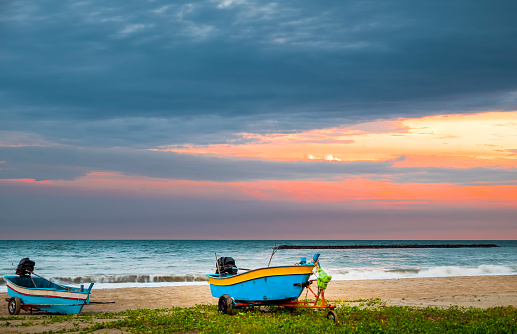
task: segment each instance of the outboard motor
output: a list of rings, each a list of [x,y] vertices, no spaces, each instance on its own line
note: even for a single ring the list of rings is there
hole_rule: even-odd
[[[24,276],[29,276],[34,270],[35,262],[30,260],[29,258],[23,258],[19,263],[19,264],[16,270],[16,274],[23,277]]]
[[[232,257],[221,257],[217,260],[217,264],[216,274],[229,274],[233,275],[237,274],[238,270],[236,266],[235,261]]]

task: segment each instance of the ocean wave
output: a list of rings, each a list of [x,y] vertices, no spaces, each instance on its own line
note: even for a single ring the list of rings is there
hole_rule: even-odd
[[[110,275],[82,276],[52,277],[44,277],[55,283],[72,286],[82,284],[95,283],[95,289],[138,287],[178,286],[189,285],[207,284],[208,278],[204,275],[184,274],[186,275]],[[6,281],[0,277],[0,292],[7,292]]]
[[[103,283],[174,283],[205,282],[209,279],[204,275],[184,274],[186,275],[110,275],[82,276],[52,277],[44,277],[47,279],[56,283],[65,284]],[[0,285],[5,285],[6,283],[4,278],[0,277]]]
[[[453,266],[439,266],[427,268],[414,268],[396,269],[374,268],[346,268],[330,269],[326,270],[328,274],[332,275],[334,280],[356,280],[379,279],[417,278],[434,277],[476,276],[499,275],[517,275],[517,266],[482,265],[475,267]]]
[[[169,283],[192,282],[204,282],[208,280],[205,275],[184,274],[186,275],[115,275],[111,276],[107,275],[87,276],[79,276],[57,277],[52,278],[53,281],[64,284],[100,283]]]
[[[334,280],[358,280],[381,279],[416,278],[437,277],[470,276],[505,275],[517,275],[517,266],[485,265],[481,265],[476,267],[452,266],[440,266],[425,268],[381,268],[375,267],[353,268],[324,268],[326,272],[332,276]],[[94,283],[97,289],[115,288],[138,287],[177,286],[207,284],[207,277],[203,274],[185,274],[181,275],[108,275],[74,276],[46,277],[59,284],[68,285],[74,285]],[[0,276],[0,292],[6,292],[6,281]]]

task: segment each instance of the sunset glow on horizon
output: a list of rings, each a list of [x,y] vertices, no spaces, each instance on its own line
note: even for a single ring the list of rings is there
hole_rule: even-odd
[[[203,154],[216,156],[294,161],[301,160],[352,161],[375,161],[394,160],[402,156],[406,157],[397,162],[397,166],[403,167],[414,166],[426,166],[464,168],[487,166],[497,166],[501,168],[514,168],[517,164],[517,156],[515,152],[517,145],[517,111],[510,112],[490,112],[466,115],[447,115],[431,116],[414,119],[400,119],[396,121],[380,121],[339,128],[321,129],[292,134],[275,134],[263,135],[244,133],[241,138],[253,141],[243,144],[227,144],[200,146],[193,145],[179,148],[171,147],[163,149],[171,152],[193,154]]]
[[[388,160],[394,168],[429,167],[472,168],[489,166],[496,169],[516,168],[517,154],[511,151],[517,146],[517,111],[511,112],[491,112],[467,115],[443,115],[393,121],[378,121],[346,127],[315,130],[294,134],[277,134],[265,135],[243,134],[242,137],[256,139],[251,143],[233,145],[229,144],[166,150],[177,153],[253,159],[322,161],[345,164],[351,162]],[[322,202],[348,202],[360,207],[404,209],[438,205],[472,207],[515,207],[517,203],[517,184],[505,185],[479,183],[463,185],[459,182],[399,182],[394,175],[380,175],[345,177],[335,177],[331,180],[261,180],[254,182],[215,182],[138,177],[107,171],[97,171],[71,181],[58,180],[54,181],[29,179],[5,180],[0,182],[21,182],[45,185],[58,192],[68,189],[93,193],[127,196],[214,198],[222,196],[239,200]]]

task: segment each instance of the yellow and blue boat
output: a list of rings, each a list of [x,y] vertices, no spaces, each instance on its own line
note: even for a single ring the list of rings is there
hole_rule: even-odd
[[[307,263],[304,257],[299,264],[283,266],[267,267],[246,271],[242,273],[223,273],[207,274],[212,296],[221,298],[223,296],[233,298],[233,304],[243,302],[247,304],[252,304],[255,302],[262,304],[275,304],[294,301],[298,298],[309,280],[320,254],[315,254],[312,262]]]

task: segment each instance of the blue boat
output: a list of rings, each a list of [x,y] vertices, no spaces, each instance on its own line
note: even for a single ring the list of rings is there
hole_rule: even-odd
[[[67,314],[76,314],[80,313],[84,305],[89,304],[89,296],[94,283],[91,283],[86,290],[82,284],[79,288],[66,286],[57,284],[33,273],[35,263],[28,258],[24,258],[20,262],[16,271],[17,276],[4,276],[10,298],[5,298],[8,303],[8,310],[11,315],[19,314],[21,309],[32,312],[34,310],[45,311],[50,313]]]
[[[35,310],[45,311],[50,313],[67,314],[76,314],[80,313],[84,305],[89,303],[89,296],[94,283],[91,283],[89,287],[85,289],[84,286],[77,288],[60,285],[49,281],[41,277],[19,276],[3,276],[7,284],[8,293],[10,297],[8,307],[10,314],[14,315],[19,314],[20,310],[23,309],[31,312]]]
[[[319,254],[315,254],[312,262],[307,263],[304,257],[298,264],[284,266],[266,267],[247,271],[238,274],[236,268],[223,264],[225,257],[218,260],[218,271],[214,274],[207,274],[209,284],[212,296],[219,298],[219,308],[223,313],[230,312],[232,308],[241,305],[248,305],[281,304],[285,303],[296,302],[304,289],[308,285],[309,279],[318,260]],[[221,266],[225,268],[219,268]]]

